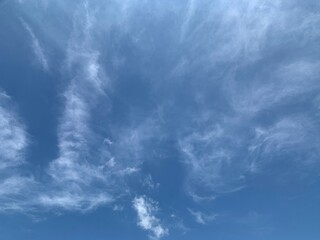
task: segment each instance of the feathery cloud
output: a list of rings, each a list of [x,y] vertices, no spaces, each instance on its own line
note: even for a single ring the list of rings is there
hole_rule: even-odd
[[[185,54],[173,69],[174,75],[185,79],[195,72],[195,79],[215,89],[210,92],[198,87],[198,91],[204,94],[200,97],[196,96],[194,89],[190,90],[190,98],[194,98],[197,105],[195,113],[181,131],[178,140],[179,149],[188,172],[188,190],[191,196],[196,196],[193,200],[207,199],[220,194],[241,190],[246,184],[246,174],[251,173],[270,162],[272,157],[281,156],[300,150],[305,155],[296,154],[295,158],[299,162],[315,162],[314,154],[320,142],[311,131],[319,128],[313,116],[301,110],[294,116],[287,111],[297,102],[312,106],[319,89],[318,76],[318,61],[311,57],[296,55],[292,59],[269,62],[268,57],[280,48],[284,49],[282,39],[288,39],[287,47],[297,46],[305,40],[303,33],[311,34],[310,41],[317,35],[311,23],[320,21],[320,17],[306,11],[302,7],[292,8],[283,1],[244,1],[233,3],[219,1],[206,5],[196,1],[190,1],[185,24],[181,28]],[[203,99],[225,106],[216,107]],[[302,15],[305,20],[292,24],[293,20],[297,21]],[[191,62],[187,57],[192,56]],[[299,38],[302,42],[296,43]],[[196,88],[201,84],[195,84]]]
[[[106,162],[98,162],[99,155],[93,155],[92,149],[93,143],[98,135],[92,129],[90,124],[93,105],[104,95],[104,87],[107,80],[99,64],[99,52],[93,49],[91,37],[91,32],[94,22],[94,15],[90,11],[87,3],[85,1],[76,12],[75,16],[73,34],[72,32],[67,51],[66,66],[66,74],[71,76],[70,84],[64,94],[65,106],[61,119],[58,132],[59,148],[59,157],[50,163],[48,172],[52,178],[52,182],[53,190],[43,194],[39,198],[40,203],[47,207],[60,207],[69,210],[89,210],[99,205],[109,203],[113,201],[112,193],[104,191],[100,188],[94,187],[94,185],[99,183],[107,187],[109,169],[103,168]]]
[[[34,179],[30,176],[26,176],[20,173],[19,169],[25,162],[25,154],[29,143],[27,133],[25,127],[14,110],[14,107],[10,97],[0,90],[0,143],[1,141],[0,150],[0,211],[22,211],[26,208],[22,205],[25,201],[35,183]]]
[[[153,5],[145,1],[124,0],[120,2],[115,1],[107,7],[100,1],[69,2],[57,1],[62,14],[73,16],[71,35],[63,45],[67,47],[61,73],[67,82],[63,95],[64,108],[61,112],[58,129],[58,157],[51,162],[46,172],[50,178],[40,183],[32,177],[23,176],[15,167],[21,164],[27,143],[25,128],[6,102],[6,96],[0,97],[0,131],[0,170],[5,169],[0,187],[1,204],[4,209],[58,209],[76,211],[89,211],[101,205],[114,203],[119,195],[128,193],[125,181],[126,177],[138,175],[143,170],[141,166],[157,147],[152,143],[165,135],[178,150],[187,172],[187,190],[195,202],[210,201],[223,194],[241,190],[246,184],[246,174],[256,174],[272,161],[276,161],[290,153],[295,162],[316,163],[320,141],[316,134],[320,130],[315,115],[319,116],[319,63],[314,56],[299,53],[298,47],[305,47],[310,39],[315,41],[320,33],[314,26],[319,25],[320,17],[305,10],[294,2],[291,8],[286,1],[256,0],[225,1],[191,0],[186,3],[180,1],[160,2]],[[155,96],[151,101],[160,101],[169,113],[161,122],[154,116],[128,120],[129,124],[109,126],[105,119],[96,122],[96,118],[102,111],[106,117],[110,106],[108,95],[111,83],[106,73],[108,61],[134,65],[127,68],[138,76],[152,80],[150,90]],[[143,196],[134,198],[132,204],[138,215],[138,226],[150,232],[152,238],[160,238],[168,234],[168,229],[161,225],[156,215],[157,207],[153,201]],[[24,27],[31,37],[34,54],[44,70],[49,70],[47,55],[33,27],[23,22]],[[214,220],[215,215],[208,215],[200,211],[188,210],[200,225]],[[303,102],[310,107],[310,112],[300,108],[293,114],[290,110],[296,102]],[[278,60],[279,49],[290,52],[290,59],[282,58]],[[148,176],[143,184],[151,189],[158,187]],[[128,49],[133,52],[131,62],[119,53]],[[171,24],[168,31],[161,32],[168,16]],[[160,34],[166,39],[165,45],[156,43]],[[71,33],[66,31],[60,40]],[[117,66],[124,72],[128,69]],[[98,4],[99,9],[91,5]],[[111,41],[112,47],[107,46]]]
[[[28,144],[27,134],[24,125],[20,122],[18,117],[16,113],[12,109],[13,107],[9,97],[5,93],[0,90],[0,142],[1,142],[0,149],[0,170],[18,165],[22,163],[24,159],[24,155],[26,148]]]

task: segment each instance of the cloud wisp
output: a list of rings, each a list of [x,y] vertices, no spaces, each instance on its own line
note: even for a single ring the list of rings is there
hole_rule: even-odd
[[[186,51],[193,57],[190,63],[187,56],[183,56],[183,65],[179,64],[179,76],[188,76],[197,69],[197,81],[206,84],[210,83],[217,97],[203,89],[198,88],[198,96],[191,89],[189,97],[194,99],[198,107],[195,114],[181,132],[178,143],[182,158],[188,172],[187,189],[195,201],[213,199],[215,195],[237,191],[246,186],[246,175],[259,172],[275,159],[279,161],[290,155],[293,164],[300,164],[306,166],[311,162],[316,165],[315,157],[320,141],[312,132],[319,127],[315,118],[316,108],[306,109],[300,108],[293,111],[293,106],[297,105],[312,106],[319,92],[318,75],[318,61],[310,54],[301,56],[301,52],[292,50],[294,58],[270,62],[269,58],[276,59],[276,49],[286,49],[280,39],[289,39],[288,47],[307,44],[303,34],[311,34],[310,41],[318,34],[313,31],[313,22],[320,21],[319,17],[307,11],[297,3],[293,4],[296,9],[282,1],[241,1],[231,5],[227,2],[218,1],[205,8],[199,1],[190,1],[186,17],[186,25],[182,25],[183,44],[189,46]],[[291,21],[298,18],[297,13],[304,17],[304,21],[296,25]],[[224,104],[224,108],[212,106],[208,101]],[[299,44],[294,41],[301,39]]]
[[[140,157],[144,142],[150,138],[148,132],[150,127],[149,120],[144,123],[139,123],[137,127],[132,127],[121,129],[116,133],[107,136],[95,130],[94,120],[102,112],[107,116],[109,107],[108,98],[108,92],[110,88],[110,81],[100,62],[101,53],[95,42],[96,26],[97,22],[96,18],[97,10],[85,1],[79,5],[74,15],[73,29],[66,52],[65,67],[65,74],[69,79],[69,84],[63,95],[65,104],[58,129],[58,137],[59,157],[49,164],[48,174],[52,177],[52,191],[43,193],[39,198],[43,206],[63,208],[67,210],[77,210],[84,211],[113,202],[120,195],[126,194],[127,190],[125,181],[126,177],[138,173],[142,161]],[[102,128],[109,129],[103,123]],[[103,106],[97,110],[97,105]]]
[[[0,170],[18,165],[22,163],[24,159],[24,155],[28,144],[27,134],[24,125],[19,121],[16,113],[12,109],[12,104],[9,96],[7,96],[4,92],[0,90],[0,129],[1,127],[0,135],[0,139],[1,143],[0,148],[0,158],[1,162],[0,165]]]
[[[155,126],[151,119],[143,123],[137,123],[114,134],[110,137],[97,131],[94,123],[96,116],[102,112],[107,113],[109,108],[108,97],[108,90],[110,86],[110,80],[100,62],[101,53],[95,38],[97,27],[96,15],[98,11],[86,1],[78,3],[73,15],[72,28],[69,40],[66,44],[65,57],[61,71],[63,78],[68,82],[61,97],[64,104],[57,129],[58,147],[58,157],[48,164],[48,168],[44,172],[46,180],[37,181],[32,178],[26,180],[34,181],[36,187],[30,186],[29,190],[33,192],[32,197],[26,196],[25,203],[17,202],[21,208],[26,210],[33,209],[60,209],[74,211],[88,211],[102,205],[108,204],[114,201],[118,196],[127,192],[125,184],[125,178],[139,172],[139,166],[142,162],[143,146],[147,140],[153,136],[151,129]],[[38,39],[30,26],[25,21],[21,20],[24,27],[31,37],[34,53],[45,70],[49,70],[48,62]],[[24,146],[24,135],[19,133],[23,128],[13,129],[21,139],[14,139],[16,147],[13,142],[7,141],[10,146],[18,148],[9,152],[10,148],[6,147],[2,151],[7,151],[7,155],[18,154]],[[3,187],[10,186],[14,189],[22,188],[22,178],[16,178],[5,181]],[[2,110],[3,115],[8,113]],[[98,110],[97,105],[102,106]]]
[[[158,208],[155,202],[149,199],[144,196],[139,196],[141,197],[136,197],[133,201],[133,207],[135,210],[138,216],[138,226],[145,230],[150,232],[151,233],[150,237],[153,239],[159,239],[163,237],[169,233],[167,228],[166,228],[160,224],[160,220],[155,216],[158,211]]]
[[[28,33],[31,39],[31,44],[34,55],[42,68],[45,71],[49,71],[49,66],[47,57],[43,48],[41,45],[39,40],[32,29],[29,24],[28,24],[23,20],[21,20],[23,26]]]
[[[109,203],[113,200],[112,194],[107,191],[94,187],[95,184],[102,184],[107,187],[108,175],[108,169],[102,168],[106,163],[93,159],[99,155],[92,156],[92,147],[93,143],[98,136],[90,127],[91,116],[94,104],[105,95],[105,86],[107,79],[99,64],[99,52],[92,47],[91,32],[94,21],[94,14],[91,13],[87,3],[83,3],[76,12],[74,19],[74,28],[67,48],[66,67],[67,74],[71,78],[69,86],[64,94],[65,107],[60,122],[58,131],[59,149],[59,157],[50,163],[49,174],[53,180],[53,185],[56,185],[56,190],[40,196],[40,200],[44,205],[60,207],[72,210],[88,210],[99,205]]]
[[[26,128],[20,120],[14,108],[15,108],[9,96],[5,94],[1,89],[0,92],[0,143],[1,141],[0,150],[0,204],[1,202],[0,211],[19,211],[23,212],[26,208],[23,203],[27,202],[26,198],[32,190],[35,185],[34,178],[20,172],[20,168],[25,164],[25,156],[29,142],[28,135],[26,131]]]
[[[188,209],[190,213],[194,218],[195,221],[199,224],[200,224],[204,225],[209,223],[210,222],[214,221],[217,217],[219,215],[213,214],[206,214],[200,211],[196,211],[191,209]]]

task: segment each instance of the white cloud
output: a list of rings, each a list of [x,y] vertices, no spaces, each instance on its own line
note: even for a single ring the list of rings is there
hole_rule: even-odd
[[[300,99],[312,98],[313,94],[319,91],[319,86],[317,82],[319,63],[310,61],[296,61],[275,67],[264,79],[247,79],[251,84],[247,87],[241,82],[232,81],[225,91],[233,109],[233,117],[221,113],[206,111],[201,115],[196,115],[190,124],[190,132],[181,136],[179,140],[179,147],[188,170],[188,190],[191,196],[197,202],[202,199],[208,199],[222,193],[228,193],[240,190],[246,185],[245,175],[249,172],[256,173],[269,164],[277,156],[284,156],[291,153],[292,163],[296,164],[309,165],[316,162],[316,154],[320,144],[320,140],[314,133],[318,127],[313,118],[310,114],[297,113],[288,115],[280,112],[283,106],[292,104]],[[270,116],[269,123],[264,126],[256,119],[271,109],[280,113],[275,114],[276,119]]]
[[[10,97],[8,96],[0,90],[0,142],[1,142],[0,149],[0,170],[6,168],[17,165],[21,164],[23,160],[25,151],[28,144],[27,134],[24,126],[19,120],[17,114],[13,111],[13,107],[10,101]]]
[[[236,78],[237,71],[243,70],[242,66],[250,66],[268,54],[270,45],[279,47],[281,37],[293,42],[289,36],[293,35],[299,40],[301,34],[313,38],[319,33],[314,29],[319,21],[319,17],[295,10],[285,9],[284,1],[275,1],[241,0],[237,2],[220,0],[214,2],[198,0],[191,0],[180,8],[184,15],[172,8],[173,3],[146,5],[147,1],[126,1],[114,4],[119,13],[112,7],[102,11],[106,17],[94,17],[99,10],[91,8],[88,1],[80,3],[73,18],[73,28],[68,43],[60,45],[67,46],[66,55],[62,72],[69,82],[63,95],[65,105],[60,117],[58,131],[59,156],[49,166],[48,173],[52,178],[43,184],[41,190],[37,191],[31,204],[47,208],[57,208],[68,210],[86,211],[114,201],[118,192],[124,191],[117,180],[126,176],[139,173],[142,161],[152,151],[147,147],[150,142],[167,134],[176,139],[176,135],[162,131],[160,122],[151,118],[143,121],[139,120],[127,127],[120,127],[107,137],[99,134],[93,121],[97,105],[106,100],[110,82],[104,71],[103,61],[109,61],[99,48],[101,43],[95,37],[105,37],[106,29],[113,26],[115,41],[121,40],[122,33],[136,45],[135,51],[151,60],[153,56],[154,40],[147,27],[137,28],[136,9],[147,9],[156,24],[159,16],[165,16],[169,12],[171,17],[177,17],[178,33],[177,55],[170,53],[168,59],[178,59],[176,66],[172,66],[172,72],[179,72],[179,77],[192,72],[192,78],[202,82],[195,84],[195,88],[203,85],[208,86],[218,79],[221,83],[217,87],[230,112],[220,112],[210,105],[201,105],[204,113],[202,117],[198,112],[177,127],[178,145],[188,172],[188,191],[196,202],[212,200],[219,194],[240,190],[245,184],[244,174],[255,169],[259,169],[260,161],[256,159],[261,152],[266,155],[283,151],[308,150],[306,143],[310,146],[311,152],[319,146],[317,137],[312,133],[316,127],[308,117],[294,118],[281,116],[265,126],[259,125],[256,120],[262,112],[318,90],[319,63],[309,59],[284,61],[277,65],[266,68],[266,72],[258,72],[254,75]],[[1,169],[19,165],[22,161],[27,142],[25,128],[7,106],[0,106],[0,139]],[[139,226],[151,232],[152,236],[159,238],[167,234],[168,230],[161,225],[155,215],[157,209],[152,201],[144,197],[138,197],[132,202],[138,214]],[[32,178],[15,175],[3,181],[0,194],[13,196],[23,193],[24,184],[32,182]],[[34,54],[44,69],[48,70],[48,60],[41,43],[30,26],[23,21],[24,27],[31,37]],[[198,223],[204,224],[214,217],[198,211],[190,211]],[[221,67],[221,63],[231,65],[227,75],[215,70]],[[301,23],[291,24],[291,20],[301,13]],[[145,186],[155,187],[152,179],[145,178]],[[69,7],[61,10],[70,16]],[[62,7],[69,6],[61,1]],[[169,99],[174,105],[176,99]],[[165,119],[174,123],[175,119]],[[20,207],[26,206],[20,201]],[[10,208],[19,208],[18,204]],[[65,38],[57,35],[60,40]]]
[[[214,214],[206,214],[200,211],[195,211],[191,209],[188,209],[190,213],[194,218],[197,223],[202,224],[204,225],[209,223],[210,222],[214,221],[218,215]]]
[[[139,226],[143,229],[151,232],[151,236],[152,238],[159,239],[163,237],[169,233],[167,228],[163,227],[160,223],[159,219],[154,215],[158,212],[158,208],[154,202],[144,196],[139,196],[141,197],[136,197],[133,201],[133,207],[137,213],[138,217],[138,226]]]
[[[72,187],[66,187],[59,191],[54,191],[48,194],[40,194],[36,200],[38,205],[42,206],[47,209],[52,209],[50,208],[58,209],[62,209],[70,211],[80,211],[85,212],[94,209],[99,206],[109,204],[114,201],[113,197],[107,194],[100,192],[95,192],[88,188],[87,191],[82,189],[77,190],[77,186]]]
[[[69,82],[63,95],[63,100],[65,105],[59,120],[58,133],[58,146],[59,156],[51,162],[46,172],[50,177],[41,182],[37,189],[34,189],[33,198],[26,197],[26,205],[19,201],[20,207],[32,206],[36,208],[53,209],[59,208],[66,210],[87,211],[99,206],[113,202],[117,196],[126,193],[125,178],[140,172],[141,157],[145,142],[152,137],[154,124],[149,120],[134,127],[127,128],[113,136],[112,141],[96,131],[93,122],[97,110],[94,108],[99,104],[105,104],[107,110],[109,106],[107,100],[107,93],[110,83],[100,63],[101,53],[94,37],[97,26],[97,22],[95,18],[96,10],[90,6],[88,1],[77,4],[73,18],[73,27],[70,38],[66,44],[66,57],[61,71]],[[22,24],[31,37],[34,53],[44,69],[48,70],[48,62],[39,40],[30,26],[22,19]],[[14,139],[15,146],[8,140],[8,144],[15,148],[10,153],[7,145],[2,151],[7,151],[7,155],[19,154],[23,152],[25,142],[24,134],[15,134],[21,139]],[[10,128],[18,133],[24,128]],[[58,7],[65,7],[65,4]],[[5,125],[9,123],[1,122]],[[1,132],[7,135],[9,133]]]
[[[48,61],[44,51],[41,45],[39,40],[34,33],[30,26],[23,20],[21,20],[22,24],[26,30],[29,34],[31,38],[32,42],[32,49],[35,56],[37,60],[43,69],[43,70],[48,71],[49,69]]]
[[[96,11],[90,7],[89,2],[85,2],[77,7],[74,16],[73,30],[67,44],[64,74],[70,78],[69,85],[63,95],[65,105],[58,129],[58,139],[59,157],[50,163],[48,173],[52,177],[51,190],[41,194],[38,201],[45,207],[57,207],[68,210],[77,210],[86,211],[103,204],[112,203],[120,194],[126,194],[125,178],[140,171],[139,167],[142,161],[140,157],[143,151],[143,143],[150,138],[150,127],[154,126],[150,120],[145,123],[139,123],[137,127],[123,129],[112,136],[112,141],[95,130],[93,122],[97,113],[96,105],[100,104],[106,107],[104,111],[108,112],[108,102],[107,92],[110,82],[100,63],[100,52],[93,36],[95,34],[97,22],[95,18]]]
[[[284,156],[289,153],[296,153],[295,158],[291,156],[292,162],[299,162],[307,165],[315,162],[320,139],[313,133],[317,127],[312,116],[296,112],[294,116],[281,113],[280,109],[301,99],[312,98],[313,94],[320,90],[317,80],[319,63],[310,61],[294,61],[292,62],[278,65],[264,77],[257,76],[258,79],[245,79],[250,84],[231,80],[224,90],[233,110],[232,116],[214,111],[204,112],[202,116],[196,115],[190,125],[190,132],[179,139],[179,146],[189,173],[189,180],[188,191],[195,201],[199,200],[197,196],[206,199],[215,194],[228,193],[242,189],[245,185],[246,180],[244,176],[247,172],[256,173],[268,164],[277,156]],[[276,120],[271,115],[268,119],[270,122],[264,126],[257,119],[272,109],[280,112],[275,114]],[[303,151],[304,157],[300,156]]]
[[[100,66],[99,61],[99,52],[93,48],[91,36],[91,32],[94,25],[94,16],[89,8],[87,3],[81,4],[75,15],[74,28],[70,38],[67,50],[66,65],[66,74],[71,75],[70,85],[64,93],[65,107],[59,124],[58,135],[59,157],[50,163],[50,167],[48,171],[53,180],[52,185],[53,190],[43,194],[39,198],[40,203],[47,207],[59,207],[69,210],[89,210],[99,205],[109,203],[113,201],[112,193],[104,191],[99,187],[95,187],[95,184],[105,186],[111,185],[110,176],[110,165],[107,169],[108,159],[100,162],[100,157],[96,150],[92,151],[95,140],[99,135],[93,131],[90,122],[92,119],[92,109],[95,103],[105,95],[105,86],[107,79]],[[104,145],[102,139],[100,145]],[[95,146],[96,149],[102,146]]]
[[[26,176],[19,172],[19,168],[25,163],[25,155],[29,142],[27,133],[25,127],[19,118],[14,106],[9,96],[0,90],[0,143],[0,211],[21,211],[25,208],[23,203],[28,201],[25,199],[34,188],[36,183],[32,177]]]
[[[180,29],[180,35],[183,52],[181,59],[174,71],[178,68],[180,72],[191,73],[199,70],[208,72],[222,63],[236,63],[229,72],[237,68],[241,65],[245,65],[253,62],[261,57],[261,54],[266,45],[269,32],[274,30],[278,31],[282,24],[283,13],[280,6],[281,1],[268,1],[246,0],[234,2],[229,0],[209,1],[189,0],[185,16],[183,17]],[[181,60],[185,65],[181,70]]]
[[[189,0],[186,9],[186,13],[182,22],[180,38],[180,40],[184,40],[186,35],[187,34],[190,27],[190,22],[195,12],[196,6],[196,1],[194,0]]]
[[[194,114],[181,132],[178,138],[178,144],[188,175],[187,191],[196,202],[213,198],[221,194],[241,190],[246,184],[245,174],[256,171],[264,158],[271,160],[271,153],[284,154],[289,152],[294,153],[297,148],[307,153],[309,149],[313,154],[305,154],[306,159],[299,158],[303,162],[314,162],[314,151],[320,142],[310,129],[318,129],[312,116],[300,117],[286,116],[280,107],[288,106],[285,110],[291,109],[294,102],[305,101],[319,91],[318,77],[319,71],[319,62],[312,57],[300,56],[286,60],[278,60],[276,55],[270,64],[269,54],[276,49],[285,49],[282,44],[292,45],[307,44],[304,34],[308,34],[308,40],[314,39],[318,32],[314,30],[313,23],[320,21],[319,17],[298,7],[294,10],[283,1],[251,1],[243,0],[236,3],[228,1],[217,1],[206,5],[198,1],[190,1],[185,24],[181,28],[181,34],[184,35],[183,48],[184,54],[172,69],[174,76],[178,70],[180,78],[189,79],[189,73],[197,80],[193,86],[200,92],[208,91],[196,87],[202,84],[212,87],[211,96],[218,94],[217,98],[206,95],[205,97],[217,105],[226,104],[219,109],[204,100],[194,101],[198,104]],[[196,93],[191,92],[190,97],[197,99]],[[258,138],[256,130],[264,133]],[[281,39],[286,39],[284,44]],[[227,70],[222,69],[225,65]]]
[[[314,167],[317,165],[320,143],[320,139],[316,133],[317,126],[312,120],[305,116],[295,116],[293,117],[289,117],[283,118],[266,128],[255,128],[255,137],[252,143],[249,147],[250,154],[253,156],[263,156],[264,158],[253,158],[250,167],[250,171],[255,172],[259,172],[274,158],[278,156],[284,156],[291,153],[290,160],[293,164],[298,164],[302,167]]]
[[[241,189],[243,186],[244,182],[242,178],[243,171],[245,170],[245,162],[242,160],[237,158],[237,153],[243,144],[240,136],[235,137],[233,122],[231,121],[228,123],[226,119],[222,129],[221,125],[210,126],[210,123],[200,122],[198,126],[207,126],[202,129],[196,126],[191,127],[192,133],[180,138],[179,143],[179,147],[183,158],[183,162],[186,166],[188,170],[188,191],[195,201],[202,199],[203,200],[215,199],[213,195],[231,192]],[[200,198],[196,196],[201,196]]]
[[[159,183],[155,183],[151,175],[152,174],[148,174],[144,179],[142,183],[144,187],[145,187],[151,190],[155,190],[155,189],[159,188],[160,184]]]
[[[213,195],[205,196],[201,196],[191,191],[189,191],[189,194],[192,198],[194,202],[198,203],[205,202],[210,201],[208,202],[215,200],[216,198],[217,197]]]
[[[229,96],[234,108],[239,114],[244,115],[250,114],[254,116],[259,112],[279,105],[289,101],[293,98],[296,98],[304,94],[307,94],[320,89],[317,83],[318,79],[315,77],[319,75],[320,64],[318,62],[308,61],[295,61],[277,66],[269,72],[266,78],[259,81],[260,76],[249,80],[252,82],[250,88],[243,88],[241,82],[235,82],[231,84]]]
[[[1,205],[0,208],[0,212],[25,212],[30,211],[35,209],[34,201],[33,197],[37,195],[38,188],[38,184],[33,177],[27,176],[23,176],[18,173],[17,168],[16,171],[11,171],[7,169],[7,171],[1,171],[2,174],[9,174],[11,175],[1,179],[0,188],[0,201]]]

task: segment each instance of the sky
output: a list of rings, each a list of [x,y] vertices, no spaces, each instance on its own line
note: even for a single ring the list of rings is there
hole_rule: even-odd
[[[320,61],[320,2],[315,0],[69,0],[0,0],[0,240],[34,240],[180,240],[320,240]]]

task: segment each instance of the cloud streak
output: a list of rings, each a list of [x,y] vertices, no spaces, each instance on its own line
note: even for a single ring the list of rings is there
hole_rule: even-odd
[[[41,45],[39,40],[34,33],[34,32],[30,26],[23,20],[21,20],[23,26],[30,36],[31,40],[31,44],[34,55],[44,71],[49,71],[49,66],[47,56],[46,56],[42,46]]]

